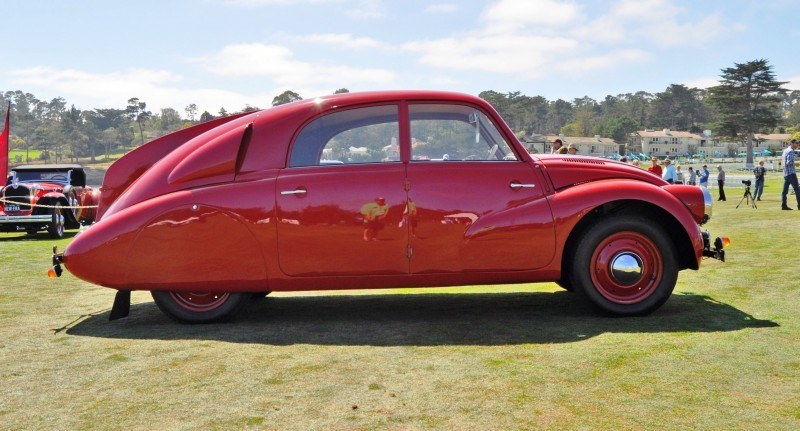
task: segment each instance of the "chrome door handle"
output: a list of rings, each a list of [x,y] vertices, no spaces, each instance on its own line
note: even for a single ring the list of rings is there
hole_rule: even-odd
[[[283,195],[305,195],[308,191],[304,189],[295,189],[293,190],[289,190],[281,191],[280,194]]]
[[[510,188],[516,190],[526,188],[534,188],[537,186],[534,184],[524,184],[517,182],[511,182],[509,185]]]

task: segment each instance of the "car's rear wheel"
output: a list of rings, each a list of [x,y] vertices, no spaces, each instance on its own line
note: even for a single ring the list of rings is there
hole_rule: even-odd
[[[586,231],[574,249],[569,276],[570,283],[580,295],[602,310],[617,315],[646,315],[659,308],[671,295],[677,280],[678,267],[675,247],[665,230],[654,221],[631,215],[616,215],[602,219]]]
[[[244,306],[251,295],[247,293],[221,293],[199,292],[186,292],[152,291],[151,294],[158,308],[167,315],[179,321],[187,323],[207,323],[227,321],[234,317]]]
[[[65,219],[61,207],[60,203],[56,202],[51,210],[51,215],[52,219],[50,224],[47,230],[51,238],[56,239],[63,238],[64,234],[64,227]]]

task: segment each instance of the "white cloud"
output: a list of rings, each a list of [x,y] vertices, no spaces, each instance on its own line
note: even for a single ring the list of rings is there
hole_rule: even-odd
[[[341,0],[226,0],[225,3],[232,6],[253,7],[265,6],[288,5],[303,3],[319,4],[339,2]]]
[[[643,62],[648,60],[652,57],[648,52],[636,49],[625,49],[612,51],[603,55],[583,57],[556,63],[554,68],[573,75],[582,75],[589,74],[599,69],[611,69],[623,65]]]
[[[559,56],[559,53],[575,49],[576,41],[565,38],[519,35],[478,34],[434,40],[409,42],[403,45],[404,50],[421,53],[420,63],[438,68],[469,71],[482,71],[507,74],[512,73],[531,77],[542,75],[542,68]]]
[[[308,73],[310,65],[291,59],[293,55],[291,50],[283,46],[259,44],[242,44],[228,45],[215,54],[193,60],[202,64],[206,70],[216,75],[225,76],[256,76],[260,75],[283,76],[298,72]]]
[[[333,85],[351,85],[361,83],[376,83],[385,84],[394,80],[396,74],[385,69],[371,68],[355,68],[347,66],[315,64],[294,60],[292,51],[283,46],[254,43],[256,44],[240,44],[227,46],[218,52],[202,58],[194,59],[208,71],[219,76],[266,76],[272,78],[278,85],[295,86],[326,84]]]
[[[787,88],[792,91],[795,90],[800,90],[800,76],[795,76],[787,79],[785,80],[789,82],[784,86]]]
[[[508,29],[516,29],[530,24],[561,25],[571,24],[580,16],[581,7],[573,3],[555,0],[503,0],[484,11],[483,19],[491,26],[501,26]]]
[[[620,0],[611,8],[611,15],[628,20],[637,21],[662,21],[665,17],[671,19],[683,10],[671,3],[671,0]]]
[[[721,14],[713,13],[702,18],[686,17],[687,11],[674,0],[620,0],[611,5],[599,4],[606,14],[590,15],[589,7],[572,1],[558,0],[501,0],[486,8],[481,16],[484,25],[476,30],[439,39],[410,41],[402,45],[406,51],[418,53],[418,62],[433,68],[521,75],[528,78],[550,74],[555,70],[572,74],[581,74],[596,69],[610,69],[651,61],[664,47],[693,46],[724,37],[728,32],[743,30],[743,25],[727,22]]]
[[[384,6],[382,0],[359,0],[357,6],[351,8],[346,14],[352,18],[362,20],[370,20],[382,18],[385,16]]]
[[[315,34],[296,37],[294,39],[311,42],[335,45],[339,47],[354,49],[373,48],[382,48],[387,46],[386,44],[378,40],[366,37],[354,37],[349,34],[343,34],[327,33],[325,34]]]
[[[67,98],[70,102],[83,109],[106,107],[124,108],[129,97],[136,97],[147,103],[149,109],[156,110],[166,107],[172,107],[182,113],[184,107],[192,103],[198,104],[199,109],[215,113],[223,106],[230,111],[241,109],[246,104],[264,107],[268,106],[274,95],[264,94],[251,94],[245,95],[230,91],[212,88],[182,88],[178,86],[183,78],[168,71],[140,69],[106,73],[94,73],[71,69],[61,70],[44,66],[11,71],[13,85],[29,87],[37,94],[53,94]]]
[[[666,47],[697,45],[720,38],[730,32],[737,31],[726,23],[722,16],[718,14],[713,14],[698,21],[681,23],[676,20],[663,22],[655,29],[656,31],[641,29],[639,33],[646,33],[656,44]]]
[[[589,19],[572,32],[575,36],[588,42],[611,44],[635,44],[642,45],[651,43],[659,47],[694,46],[719,39],[732,32],[741,32],[746,28],[743,24],[727,22],[721,14],[715,13],[695,20],[682,18],[687,11],[675,5],[673,0],[620,0],[611,7],[608,12],[594,19]]]
[[[443,14],[456,12],[458,9],[457,5],[450,3],[437,3],[439,4],[434,4],[427,6],[424,10],[425,13],[436,14]]]
[[[719,83],[720,77],[714,77],[704,76],[706,77],[701,77],[688,81],[682,83],[690,88],[696,88],[705,89],[714,86],[721,84]]]
[[[248,7],[252,8],[276,6],[294,6],[300,4],[310,4],[314,5],[321,4],[337,4],[344,5],[345,14],[351,18],[358,20],[371,20],[383,18],[386,16],[384,4],[384,0],[226,0],[225,4],[236,7]]]

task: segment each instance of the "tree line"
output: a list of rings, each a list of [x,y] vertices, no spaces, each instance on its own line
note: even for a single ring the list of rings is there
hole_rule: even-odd
[[[130,98],[125,109],[105,108],[82,110],[70,104],[61,96],[48,101],[39,99],[33,94],[17,90],[0,92],[0,103],[3,113],[10,102],[11,109],[10,140],[10,150],[22,150],[25,154],[10,158],[12,163],[28,162],[37,159],[55,163],[67,161],[75,161],[79,158],[89,158],[93,161],[102,156],[110,158],[153,139],[183,128],[229,114],[223,107],[215,116],[207,111],[198,114],[197,104],[191,104],[184,109],[184,116],[174,108],[161,108],[156,113],[147,109],[147,103],[135,97]],[[247,105],[241,111],[254,111],[260,108]],[[29,156],[32,151],[39,157]]]
[[[794,133],[800,131],[800,91],[789,91],[777,80],[767,60],[761,59],[722,69],[720,84],[707,89],[690,88],[682,84],[671,84],[663,92],[651,93],[643,91],[607,96],[601,101],[587,96],[569,101],[561,99],[549,100],[541,96],[530,96],[517,92],[503,93],[489,90],[478,95],[493,105],[518,136],[562,134],[566,136],[599,136],[611,138],[622,145],[634,131],[646,129],[667,129],[699,133],[704,130],[712,130],[717,135],[749,142],[754,133]],[[155,112],[148,110],[146,102],[134,97],[130,98],[125,109],[103,108],[80,110],[60,97],[48,101],[38,99],[32,94],[17,90],[0,93],[0,102],[4,106],[11,102],[11,150],[38,150],[41,159],[53,162],[114,155],[125,152],[152,139],[182,128],[230,114],[222,107],[216,115],[205,111],[199,114],[196,104],[187,105],[183,114],[172,108],[162,108]],[[273,98],[272,106],[303,99],[301,94],[288,90]],[[258,107],[247,105],[240,112],[256,111]],[[347,93],[349,89],[341,88],[334,93]],[[31,161],[18,159],[12,162]]]

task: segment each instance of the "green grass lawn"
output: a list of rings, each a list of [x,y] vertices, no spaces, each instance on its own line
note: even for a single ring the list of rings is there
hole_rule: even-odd
[[[41,151],[32,149],[27,151],[23,149],[22,150],[16,149],[18,150],[9,150],[9,161],[12,163],[17,163],[17,160],[20,160],[20,163],[38,162]],[[27,153],[28,160],[26,160],[26,155]]]
[[[743,189],[730,189],[728,201],[716,204],[709,231],[732,237],[727,263],[706,260],[700,271],[682,271],[674,296],[658,311],[645,318],[601,318],[553,284],[279,294],[255,302],[231,324],[193,326],[177,324],[160,313],[146,293],[134,293],[130,318],[107,321],[114,291],[84,283],[68,274],[54,281],[45,276],[53,240],[19,234],[0,234],[0,263],[4,281],[0,288],[0,429],[222,429],[437,429],[454,430],[509,429],[601,429],[800,430],[800,272],[798,254],[800,211],[779,211],[779,180],[773,175],[758,209],[736,207]],[[70,239],[55,242],[63,248]]]

